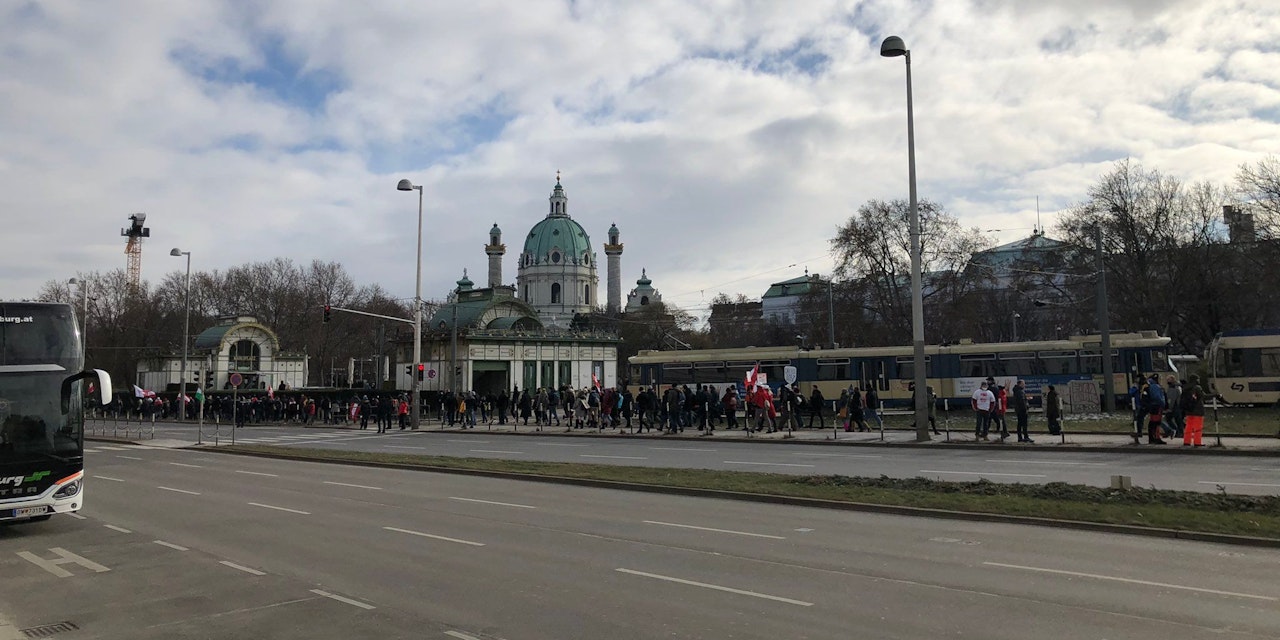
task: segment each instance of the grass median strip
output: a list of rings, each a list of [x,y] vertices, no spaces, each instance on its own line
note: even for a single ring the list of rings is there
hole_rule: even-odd
[[[1280,497],[1149,489],[1118,490],[1062,483],[1034,484],[997,483],[984,480],[958,482],[916,478],[909,479],[779,474],[758,472],[654,468],[610,465],[431,456],[397,453],[287,448],[258,445],[237,445],[229,450],[347,462],[361,462],[524,474],[616,482],[627,484],[702,489],[881,505],[886,505],[1124,525],[1265,538],[1280,540]]]

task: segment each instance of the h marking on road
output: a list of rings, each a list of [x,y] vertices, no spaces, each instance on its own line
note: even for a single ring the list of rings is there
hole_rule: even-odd
[[[60,566],[67,564],[76,564],[98,573],[110,571],[109,568],[59,547],[48,549],[57,557],[53,559],[45,559],[27,551],[17,552],[18,556],[44,569],[55,576],[61,578],[72,577],[72,573]]]

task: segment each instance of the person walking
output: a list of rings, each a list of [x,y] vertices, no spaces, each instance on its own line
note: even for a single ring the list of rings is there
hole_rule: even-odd
[[[813,428],[813,423],[815,416],[818,420],[820,429],[825,429],[825,421],[823,413],[823,409],[826,401],[820,389],[815,385],[811,392],[808,403],[809,405],[809,415],[808,428]]]
[[[724,395],[721,400],[722,407],[727,421],[727,429],[736,429],[738,425],[737,418],[738,400],[736,386],[731,385],[726,388]]]
[[[996,399],[991,413],[992,417],[992,423],[999,426],[1000,434],[1000,441],[1004,442],[1009,435],[1006,418],[1008,410],[1008,403],[1009,397],[1006,388],[1002,385],[996,385],[994,393]]]
[[[1017,423],[1016,428],[1019,443],[1031,443],[1035,442],[1029,437],[1029,404],[1026,393],[1024,380],[1018,380],[1014,385],[1012,401]]]
[[[1164,392],[1157,374],[1153,373],[1148,380],[1145,389],[1146,414],[1148,423],[1147,431],[1148,437],[1148,444],[1157,444],[1162,445],[1168,443],[1162,438],[1161,427],[1163,421],[1162,417],[1167,407]]]
[[[1173,374],[1166,377],[1166,400],[1168,409],[1165,415],[1165,422],[1162,426],[1162,433],[1164,437],[1173,437],[1182,438],[1184,433],[1184,414],[1181,400],[1182,388],[1177,378]]]
[[[880,412],[880,401],[876,387],[876,383],[872,382],[867,388],[864,398],[865,399],[866,413],[870,418],[868,424],[872,420],[876,421],[878,429],[883,430],[883,419]]]
[[[931,386],[926,386],[927,392],[927,396],[926,401],[927,405],[927,416],[930,427],[934,435],[942,435],[937,426],[937,409],[936,394]],[[914,408],[916,401],[916,397],[915,392],[916,388],[913,381],[908,387],[911,392],[910,406]]]
[[[1182,391],[1182,402],[1186,421],[1183,439],[1183,446],[1192,446],[1199,447],[1203,446],[1202,439],[1205,410],[1204,403],[1204,392],[1199,383],[1199,375],[1192,374],[1189,378],[1189,388]]]

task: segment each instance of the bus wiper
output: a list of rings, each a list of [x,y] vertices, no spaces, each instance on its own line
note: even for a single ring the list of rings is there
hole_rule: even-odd
[[[73,460],[69,457],[60,456],[53,453],[41,452],[37,455],[50,459],[66,464],[69,463]]]

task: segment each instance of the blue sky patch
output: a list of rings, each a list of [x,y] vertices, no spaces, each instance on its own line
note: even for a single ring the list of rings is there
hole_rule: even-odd
[[[328,96],[343,89],[343,83],[339,74],[323,69],[305,69],[305,60],[292,55],[287,50],[281,37],[266,34],[257,43],[256,57],[249,60],[226,57],[209,61],[198,51],[190,49],[179,49],[172,52],[171,57],[188,72],[210,83],[229,85],[248,84],[286,104],[314,114],[322,111]]]

